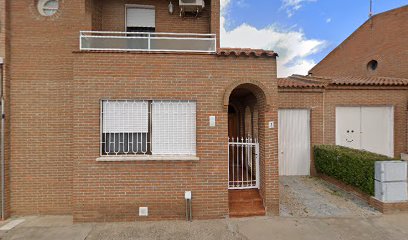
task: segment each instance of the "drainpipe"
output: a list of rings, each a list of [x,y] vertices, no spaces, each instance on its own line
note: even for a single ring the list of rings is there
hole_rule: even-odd
[[[4,221],[5,211],[5,159],[4,148],[5,150],[4,143],[4,139],[5,111],[4,101],[3,88],[3,74],[4,76],[3,67],[4,63],[3,62],[3,58],[0,58],[0,92],[1,118],[0,148],[1,154],[0,158],[1,164],[1,213],[1,217]]]

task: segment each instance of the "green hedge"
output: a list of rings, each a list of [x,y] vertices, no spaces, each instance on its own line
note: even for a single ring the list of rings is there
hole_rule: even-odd
[[[389,157],[365,151],[357,150],[339,146],[327,145],[318,145],[314,147],[315,165],[317,172],[332,177],[345,183],[356,187],[362,191],[372,196],[374,195],[374,185],[375,163],[377,161],[383,161],[390,160]]]

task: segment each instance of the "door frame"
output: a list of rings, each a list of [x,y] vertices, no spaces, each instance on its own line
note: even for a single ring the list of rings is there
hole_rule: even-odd
[[[308,129],[309,154],[308,158],[309,162],[308,161],[309,166],[308,173],[309,174],[305,176],[309,176],[311,175],[312,161],[312,108],[279,108],[278,111],[278,127],[279,125],[278,134],[278,153],[279,171],[279,175],[282,176],[288,176],[284,173],[281,174],[281,171],[285,169],[284,166],[285,162],[282,158],[281,141],[282,135],[281,137],[281,132],[280,123],[281,125],[280,118],[280,111],[283,110],[303,110],[308,112],[308,117],[307,121]]]

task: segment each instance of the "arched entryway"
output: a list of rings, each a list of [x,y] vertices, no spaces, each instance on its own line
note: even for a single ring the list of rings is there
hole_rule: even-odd
[[[265,112],[267,109],[268,100],[261,86],[251,83],[244,83],[235,86],[230,91],[228,97],[228,156],[229,196],[230,216],[248,216],[265,215],[265,209],[263,204],[262,191],[263,163],[261,150],[263,146],[263,141],[265,134]]]
[[[256,189],[260,187],[259,170],[259,160],[258,121],[253,121],[260,116],[255,115],[254,109],[259,109],[257,97],[252,92],[252,91],[244,86],[239,86],[232,91],[229,101],[228,113],[229,161],[229,189]]]

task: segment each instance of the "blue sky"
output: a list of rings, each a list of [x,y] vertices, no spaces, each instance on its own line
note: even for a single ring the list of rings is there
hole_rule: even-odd
[[[369,0],[221,0],[222,11],[221,24],[221,45],[225,47],[246,47],[271,49],[277,51],[280,55],[278,66],[278,76],[285,76],[293,74],[306,74],[309,69],[317,63],[368,19],[369,9]],[[382,12],[408,4],[408,0],[373,0],[373,6],[374,14]]]

